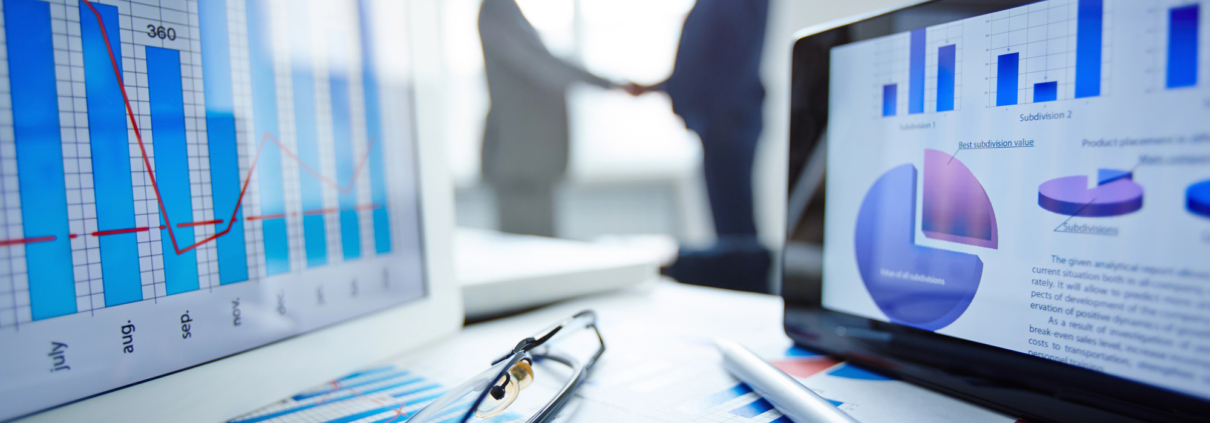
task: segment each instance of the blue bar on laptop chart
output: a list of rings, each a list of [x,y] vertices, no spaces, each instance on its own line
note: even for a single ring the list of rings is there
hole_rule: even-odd
[[[367,138],[371,146],[369,151],[371,195],[374,236],[376,253],[385,254],[391,251],[391,234],[387,204],[386,171],[384,166],[383,149],[384,140],[381,122],[379,89],[374,54],[374,45],[372,41],[371,15],[365,0],[360,0],[359,5],[361,20],[362,62]]]
[[[250,0],[246,3],[247,13],[247,28],[254,122],[254,143],[265,142],[265,137],[279,137],[277,99],[268,0]],[[282,155],[280,148],[270,140],[261,150],[257,165],[259,184],[260,215],[257,219],[262,222],[262,232],[267,274],[272,275],[290,272],[289,249],[283,188]]]
[[[3,0],[3,9],[12,104],[21,106],[12,108],[24,243],[32,320],[39,320],[75,313],[77,308],[69,231],[66,192],[51,23],[50,3],[31,0]]]
[[[1081,98],[1099,96],[1101,91],[1102,48],[1103,26],[1103,0],[1079,0],[1078,7],[1078,17],[1076,55],[1075,98]]]
[[[305,254],[308,268],[328,264],[322,180],[308,172],[305,167],[319,170],[319,145],[316,122],[315,86],[310,58],[311,42],[307,23],[308,15],[306,4],[301,3],[290,7],[289,20],[290,45],[297,156],[300,162],[299,171],[300,192],[302,205]]]
[[[909,114],[918,114],[924,112],[925,96],[926,33],[924,28],[910,32],[909,82],[909,95],[908,110]]]
[[[337,181],[342,187],[338,200],[342,255],[345,260],[361,258],[360,226],[357,208],[357,184],[354,178],[356,171],[356,160],[353,148],[348,75],[348,66],[341,48],[332,43],[329,69],[330,79],[329,83],[331,104],[335,162]]]
[[[228,232],[216,240],[220,285],[225,285],[249,280],[243,211],[239,206],[241,185],[241,177],[238,159],[238,146],[234,112],[226,0],[206,0],[198,3],[206,118],[207,139],[210,161],[211,191],[213,200],[214,220],[223,219],[218,228],[231,228]]]
[[[1011,53],[998,56],[997,71],[997,82],[996,105],[999,106],[1014,105],[1018,103],[1019,53]]]
[[[1169,31],[1168,36],[1167,76],[1166,83],[1167,88],[1174,88],[1194,86],[1197,84],[1198,60],[1199,4],[1193,4],[1170,9]]]
[[[194,227],[180,225],[192,222],[193,213],[181,72],[180,51],[147,46],[146,51],[149,100],[151,116],[151,130],[154,152],[154,171],[161,200],[170,222],[161,221],[161,225],[172,225],[171,231],[179,248],[184,249],[194,244]],[[195,249],[180,253],[176,253],[168,226],[161,230],[162,259],[164,267],[166,294],[170,295],[197,290],[199,286],[198,266]]]
[[[938,62],[936,111],[954,111],[955,93],[956,65],[956,45],[941,46],[938,50]]]
[[[121,50],[114,51],[116,61],[112,60],[106,42],[107,37],[112,46],[120,48],[119,12],[117,6],[94,4],[95,12],[81,1],[79,11],[86,85],[85,86],[97,226],[97,231],[110,231],[136,228],[136,222],[131,169],[131,159],[126,110],[119,81],[115,75],[115,65],[121,73]],[[143,300],[137,233],[129,232],[109,234],[99,237],[104,297],[106,307]]]
[[[1057,93],[1058,85],[1057,81],[1051,81],[1049,82],[1036,83],[1034,86],[1034,93],[1033,102],[1036,103],[1053,101],[1057,100]]]
[[[882,116],[892,116],[896,115],[897,101],[897,84],[887,84],[883,86],[883,93]]]

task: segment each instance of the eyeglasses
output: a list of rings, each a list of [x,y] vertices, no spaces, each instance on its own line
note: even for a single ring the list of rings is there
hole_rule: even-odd
[[[409,419],[407,423],[459,423],[470,422],[499,423],[519,421],[538,423],[551,421],[587,378],[590,370],[605,350],[604,342],[596,325],[596,314],[590,310],[585,310],[563,320],[534,336],[521,340],[509,353],[493,362],[491,367],[451,390]]]

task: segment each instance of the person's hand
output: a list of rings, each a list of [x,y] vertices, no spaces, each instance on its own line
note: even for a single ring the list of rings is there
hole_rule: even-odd
[[[643,86],[633,82],[629,82],[621,86],[622,89],[629,94],[636,97],[642,95],[648,91],[648,87]]]

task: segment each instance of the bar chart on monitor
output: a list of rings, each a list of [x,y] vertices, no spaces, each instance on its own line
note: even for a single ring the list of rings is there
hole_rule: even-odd
[[[918,29],[905,34],[878,41],[875,90],[880,99],[880,116],[886,117],[960,110],[962,72],[963,22]]]
[[[1111,3],[1104,0],[1049,0],[988,15],[990,26],[990,44],[987,68],[988,76],[987,107],[994,107],[1109,96],[1109,64],[1112,60],[1109,47],[1109,17],[1112,13]]]
[[[1171,90],[1182,90],[1197,87],[1210,77],[1210,54],[1206,53],[1210,45],[1210,31],[1203,30],[1204,20],[1202,15],[1210,4],[1200,0],[1153,0],[1153,4],[1148,7],[1148,20],[1151,24],[1148,33],[1152,35],[1149,51],[1151,58],[1151,66],[1148,70],[1152,77],[1149,92],[1161,92]]]
[[[267,0],[164,1],[158,6],[127,0],[3,0],[3,88],[0,93],[0,254],[0,328],[298,272],[392,253],[380,85],[364,9],[351,2],[285,8]]]

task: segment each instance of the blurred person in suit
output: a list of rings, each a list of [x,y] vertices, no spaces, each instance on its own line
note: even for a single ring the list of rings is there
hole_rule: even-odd
[[[640,89],[644,91],[663,91],[671,97],[673,111],[684,120],[686,127],[699,135],[703,149],[703,166],[708,195],[718,241],[712,246],[702,250],[682,248],[675,263],[664,272],[680,282],[758,292],[768,292],[768,273],[771,263],[770,252],[758,241],[753,207],[752,172],[756,146],[762,129],[762,108],[765,92],[759,76],[769,4],[768,0],[697,0],[684,23],[671,76],[663,82]]]
[[[546,48],[532,24],[526,19],[515,0],[483,0],[479,11],[478,24],[483,51],[490,98],[490,110],[487,117],[482,150],[482,174],[495,193],[500,231],[552,237],[555,233],[554,190],[566,173],[569,151],[569,129],[565,91],[571,84],[578,81],[604,88],[622,88],[633,94],[640,92],[634,83],[615,83],[556,57]]]

